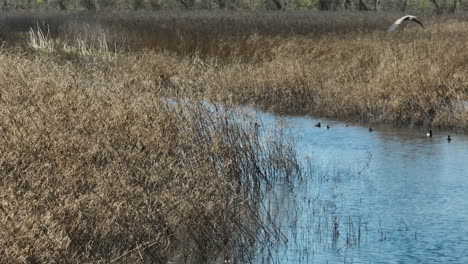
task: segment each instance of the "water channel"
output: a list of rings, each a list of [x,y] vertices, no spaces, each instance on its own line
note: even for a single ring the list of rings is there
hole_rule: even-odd
[[[423,128],[400,128],[389,126],[375,126],[370,133],[367,124],[350,123],[346,128],[343,122],[299,116],[280,117],[256,111],[257,118],[262,121],[261,130],[266,131],[281,119],[288,124],[289,132],[296,142],[299,159],[304,166],[312,166],[313,175],[296,186],[294,191],[286,188],[284,194],[272,199],[278,208],[286,243],[282,244],[273,252],[259,253],[256,262],[261,263],[468,263],[468,134],[434,129],[433,137],[428,137]],[[322,123],[321,128],[314,126],[318,122]],[[453,141],[446,141],[449,133]],[[330,129],[326,129],[326,124],[330,124]]]

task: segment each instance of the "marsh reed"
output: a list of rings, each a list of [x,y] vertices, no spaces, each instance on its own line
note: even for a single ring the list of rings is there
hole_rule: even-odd
[[[453,127],[466,130],[468,118],[461,102],[468,100],[467,18],[462,16],[421,18],[426,24],[426,30],[410,27],[390,35],[385,32],[387,25],[393,21],[394,14],[263,12],[140,12],[115,14],[7,13],[0,18],[2,47],[0,57],[0,261],[6,263],[67,262],[71,263],[148,262],[206,263],[221,256],[243,262],[252,258],[251,246],[263,240],[278,239],[282,234],[259,215],[267,187],[275,181],[288,180],[301,174],[292,145],[279,129],[266,144],[261,144],[256,119],[234,109],[237,104],[248,104],[277,113],[304,113],[385,123]],[[48,50],[31,44],[30,30],[36,35],[40,28],[52,48]]]
[[[468,100],[466,36],[468,17],[461,15],[431,17],[421,16],[425,29],[411,25],[389,35],[386,30],[398,13],[290,12],[193,12],[165,11],[155,13],[148,12],[84,15],[72,14],[68,17],[61,13],[28,15],[12,14],[2,17],[4,39],[14,39],[13,30],[36,30],[46,24],[50,32],[50,38],[64,46],[75,47],[63,52],[66,60],[75,57],[72,51],[89,50],[87,58],[100,54],[122,54],[127,61],[134,60],[139,67],[137,75],[150,79],[159,79],[165,93],[193,95],[228,104],[251,104],[273,112],[290,114],[305,113],[337,118],[406,125],[417,125],[465,129],[468,121],[466,109],[463,102]],[[10,40],[9,44],[27,43]]]
[[[288,159],[287,139],[276,133],[271,134],[267,144],[260,144],[258,129],[253,118],[241,112],[195,100],[168,100],[153,91],[151,86],[144,86],[116,67],[106,68],[97,63],[87,68],[82,65],[51,60],[51,56],[12,55],[1,52],[0,73],[2,80],[0,103],[0,188],[1,192],[0,217],[0,263],[26,263],[49,262],[85,263],[110,262],[129,263],[137,261],[162,263],[171,260],[180,263],[204,263],[222,256],[240,261],[251,256],[250,249],[263,236],[275,239],[274,227],[261,221],[258,208],[262,201],[262,193],[266,185],[295,176],[299,171],[294,159]]]

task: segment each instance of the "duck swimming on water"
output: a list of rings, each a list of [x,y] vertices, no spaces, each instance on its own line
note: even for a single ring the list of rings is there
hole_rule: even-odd
[[[317,127],[321,127],[321,123],[319,122],[314,126]]]
[[[452,140],[450,135],[448,135],[447,140],[449,142]]]
[[[429,130],[429,132],[425,134],[429,137],[432,137],[433,132],[431,131],[433,130]]]

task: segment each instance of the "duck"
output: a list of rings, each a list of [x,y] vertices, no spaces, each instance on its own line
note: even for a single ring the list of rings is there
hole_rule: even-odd
[[[346,124],[345,122],[344,127],[348,127],[349,126],[347,122]]]
[[[314,126],[317,127],[321,127],[321,123],[319,122]]]
[[[429,137],[432,137],[433,132],[431,131],[433,130],[429,130],[429,132],[425,134]]]
[[[329,123],[328,125],[327,123],[326,129],[330,129]]]
[[[374,131],[371,126],[370,128],[369,126],[368,131],[370,132]]]
[[[449,142],[452,140],[450,135],[448,135],[447,140]]]

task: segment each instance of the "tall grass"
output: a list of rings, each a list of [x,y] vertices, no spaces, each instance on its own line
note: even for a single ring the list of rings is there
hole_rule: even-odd
[[[106,33],[108,41],[114,46],[132,51],[146,49],[171,51],[181,55],[215,56],[219,58],[228,56],[251,55],[251,48],[256,53],[260,49],[268,51],[270,46],[263,47],[264,42],[254,46],[244,43],[253,35],[287,38],[294,35],[303,35],[318,37],[325,34],[334,34],[356,32],[368,32],[385,29],[400,14],[392,14],[384,13],[374,14],[327,12],[217,12],[195,11],[191,12],[175,11],[143,12],[82,14],[54,12],[14,13],[4,13],[0,19],[1,31],[5,38],[11,36],[11,32],[27,32],[31,27],[35,29],[38,25],[50,29],[50,35],[65,40],[73,39],[78,36],[82,39],[86,39],[102,31]]]
[[[65,262],[69,263],[134,262],[162,263],[170,260],[179,263],[204,263],[222,256],[242,262],[251,257],[250,247],[268,235],[269,239],[276,237],[275,228],[262,220],[259,209],[266,185],[282,179],[294,177],[299,172],[294,159],[288,157],[287,141],[278,134],[272,134],[267,144],[260,144],[259,131],[252,118],[240,112],[193,101],[163,99],[151,89],[132,79],[132,74],[117,67],[106,68],[98,64],[87,68],[80,64],[64,63],[60,57],[46,56],[12,55],[1,52],[0,75],[2,79],[0,106],[0,194],[0,263]]]
[[[160,89],[169,95],[184,93],[188,96],[197,96],[225,103],[250,104],[279,113],[308,113],[325,116],[384,123],[465,128],[468,121],[466,110],[463,103],[468,97],[467,71],[466,32],[468,20],[464,15],[419,18],[427,25],[425,29],[411,24],[392,34],[386,32],[387,28],[399,14],[385,13],[346,13],[328,12],[318,13],[284,12],[280,13],[234,12],[169,12],[143,13],[119,13],[112,15],[71,15],[67,21],[62,13],[27,16],[19,14],[9,15],[16,19],[5,17],[4,28],[13,27],[9,21],[17,21],[27,29],[32,26],[36,33],[42,25],[50,25],[49,37],[80,53],[91,55],[121,53],[126,55],[126,60],[134,60],[139,74],[148,80],[159,76]]]
[[[80,36],[75,36],[73,41],[62,41],[50,38],[49,29],[45,32],[39,25],[35,31],[32,27],[29,32],[29,46],[35,50],[49,52],[60,52],[69,54],[73,54],[90,57],[91,58],[95,57],[111,59],[117,55],[116,49],[112,50],[109,48],[105,33],[101,33],[93,36],[88,36],[84,38],[80,38]],[[93,32],[97,32],[94,29]]]
[[[467,128],[468,120],[463,101],[468,100],[467,63],[468,59],[466,30],[468,23],[465,17],[420,18],[426,25],[426,30],[409,26],[392,35],[385,32],[387,25],[393,21],[394,14],[290,13],[202,13],[163,12],[159,13],[119,13],[114,16],[53,13],[7,14],[1,18],[3,47],[0,53],[0,212],[0,262],[167,262],[207,262],[219,257],[244,262],[252,257],[251,245],[281,237],[281,233],[261,215],[265,192],[274,181],[293,178],[302,172],[295,159],[294,150],[280,130],[267,141],[260,137],[256,120],[228,107],[233,105],[248,104],[279,113],[304,113],[377,122]],[[351,234],[357,226],[336,217],[336,231],[347,225]],[[43,52],[40,45],[33,45],[33,39],[51,44],[51,51]],[[103,48],[119,54],[110,60],[101,54]]]

